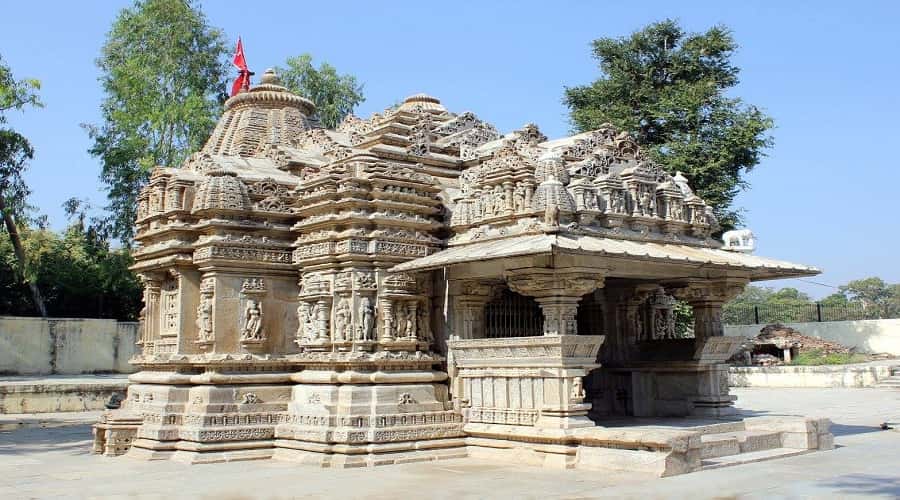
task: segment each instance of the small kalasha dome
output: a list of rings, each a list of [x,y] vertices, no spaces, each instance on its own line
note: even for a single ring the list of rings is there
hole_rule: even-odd
[[[96,426],[96,449],[104,454],[202,462],[270,458],[341,467],[480,455],[518,461],[524,451],[531,460],[565,467],[602,468],[611,462],[655,464],[659,475],[699,469],[702,431],[658,430],[651,436],[619,426],[615,432],[593,425],[605,418],[727,415],[733,411],[725,364],[742,339],[722,336],[721,306],[751,281],[817,274],[816,268],[723,250],[712,209],[689,188],[689,179],[652,161],[629,135],[610,126],[550,141],[534,123],[504,134],[471,112],[449,112],[437,98],[419,93],[367,119],[349,116],[334,130],[321,127],[312,102],[285,89],[273,69],[265,71],[257,85],[234,94],[206,145],[179,166],[158,166],[138,198],[134,268],[145,286],[139,353],[131,361],[139,367],[121,409],[108,412]],[[678,299],[693,307],[694,328],[677,328],[675,310]],[[822,430],[803,449],[828,445],[826,424],[783,423]],[[777,423],[768,422],[765,442],[783,448]],[[733,432],[753,431],[752,424],[734,423]]]
[[[446,108],[442,107],[440,100],[434,97],[421,93],[407,97],[398,109],[405,111],[409,111],[418,110],[436,113],[446,112]]]

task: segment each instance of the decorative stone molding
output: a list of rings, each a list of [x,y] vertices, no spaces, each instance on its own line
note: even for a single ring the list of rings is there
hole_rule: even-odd
[[[590,370],[600,366],[595,361],[604,336],[568,336],[491,339],[456,340],[447,342],[454,364],[454,386],[457,390],[455,397],[468,422],[560,428],[572,428],[594,425],[585,417],[591,405],[583,403],[584,395],[582,378]]]

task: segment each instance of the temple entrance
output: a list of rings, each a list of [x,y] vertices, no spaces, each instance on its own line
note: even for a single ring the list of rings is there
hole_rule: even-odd
[[[540,307],[533,298],[521,295],[508,289],[504,289],[499,296],[485,305],[484,314],[484,338],[502,338],[539,336],[543,334],[542,329],[543,316]]]

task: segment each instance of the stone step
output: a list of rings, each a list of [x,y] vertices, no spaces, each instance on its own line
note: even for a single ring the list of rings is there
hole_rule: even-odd
[[[754,452],[781,447],[781,437],[779,432],[753,431],[736,431],[714,434],[701,435],[701,459],[714,458]]]
[[[707,459],[702,459],[701,464],[701,470],[707,470],[762,461],[789,457],[809,453],[817,450],[801,450],[793,448],[780,448],[775,448],[752,452],[738,454]]]

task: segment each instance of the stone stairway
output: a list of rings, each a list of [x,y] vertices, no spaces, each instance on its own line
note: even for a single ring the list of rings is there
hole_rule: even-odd
[[[883,379],[879,381],[872,387],[883,388],[893,388],[900,389],[900,365],[896,366],[892,366],[890,369],[890,377]]]
[[[701,432],[701,468],[705,470],[798,455],[824,448],[829,450],[830,444],[824,443],[809,443],[809,439],[818,439],[818,430],[811,433],[786,432],[779,426],[757,425],[752,420],[715,424],[695,429]],[[800,438],[804,433],[806,438]]]

